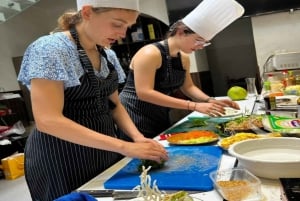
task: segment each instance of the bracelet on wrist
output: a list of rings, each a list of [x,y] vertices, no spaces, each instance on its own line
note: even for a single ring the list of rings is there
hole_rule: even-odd
[[[211,100],[215,100],[215,98],[214,97],[210,97],[206,99],[205,98],[204,102],[209,102]]]
[[[191,101],[187,100],[187,110],[191,110],[189,109],[190,107],[190,102]]]
[[[197,110],[196,109],[197,102],[196,104],[196,101],[194,107],[193,111]]]

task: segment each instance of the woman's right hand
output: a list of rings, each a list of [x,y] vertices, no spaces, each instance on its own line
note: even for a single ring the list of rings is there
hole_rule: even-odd
[[[167,161],[168,159],[168,154],[165,148],[158,142],[154,140],[150,139],[147,140],[142,142],[126,142],[124,151],[122,154],[129,157],[142,159],[153,160],[159,163],[162,161]]]
[[[195,111],[206,114],[210,116],[220,116],[220,115],[225,113],[225,109],[223,108],[227,105],[223,105],[214,103],[194,103],[197,105],[195,107]]]

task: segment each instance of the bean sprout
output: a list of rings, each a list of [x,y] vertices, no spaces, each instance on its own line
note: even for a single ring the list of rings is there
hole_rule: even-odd
[[[138,195],[136,196],[139,198],[143,198],[143,201],[168,201],[172,200],[177,201],[192,201],[195,199],[200,201],[204,201],[202,199],[196,198],[188,195],[188,193],[184,191],[179,191],[175,193],[171,194],[167,194],[166,192],[160,191],[157,185],[156,184],[156,180],[154,180],[152,186],[151,183],[151,177],[152,176],[148,175],[148,171],[151,169],[151,165],[147,168],[144,167],[146,166],[142,166],[142,172],[140,176],[140,185],[136,186],[133,190],[135,190],[139,191]]]
[[[163,198],[165,194],[161,192],[156,184],[156,180],[155,179],[151,188],[151,178],[149,174],[148,176],[148,172],[151,168],[151,166],[150,166],[146,169],[143,165],[142,170],[142,172],[140,176],[140,185],[136,186],[133,190],[138,190],[139,192],[137,197],[141,197],[145,200],[143,201],[158,201],[163,200]]]

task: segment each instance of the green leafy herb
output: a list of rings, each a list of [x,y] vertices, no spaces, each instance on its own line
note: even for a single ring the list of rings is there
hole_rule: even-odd
[[[141,164],[138,167],[138,171],[141,172],[143,171],[143,165],[146,169],[150,166],[151,166],[151,170],[155,170],[160,169],[164,167],[165,161],[163,160],[162,159],[161,163],[155,162],[157,161],[147,160],[141,160]]]

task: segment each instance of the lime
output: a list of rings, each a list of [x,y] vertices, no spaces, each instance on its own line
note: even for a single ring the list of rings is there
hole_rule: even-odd
[[[242,88],[244,87],[236,86],[234,86],[230,88],[227,92],[227,96],[231,98],[233,100],[242,100],[246,98],[247,97],[247,93],[246,89]]]

